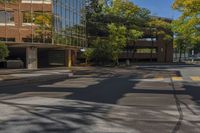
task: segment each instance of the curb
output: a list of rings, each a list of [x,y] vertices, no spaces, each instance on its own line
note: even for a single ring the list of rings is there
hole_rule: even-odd
[[[66,73],[64,74],[49,75],[45,75],[37,77],[23,78],[18,78],[8,79],[4,80],[0,79],[0,87],[11,86],[22,84],[27,85],[25,84],[31,83],[31,84],[44,82],[48,82],[61,79],[65,79],[69,78],[73,76],[73,73]]]

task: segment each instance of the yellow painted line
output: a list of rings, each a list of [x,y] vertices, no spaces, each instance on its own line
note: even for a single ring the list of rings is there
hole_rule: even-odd
[[[191,76],[190,78],[194,81],[200,81],[200,76]]]
[[[175,81],[182,81],[184,79],[181,77],[172,77],[172,80]]]

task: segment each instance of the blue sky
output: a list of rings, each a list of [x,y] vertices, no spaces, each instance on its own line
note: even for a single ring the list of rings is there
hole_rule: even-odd
[[[179,12],[175,11],[171,8],[171,6],[174,0],[129,0],[133,2],[137,5],[141,7],[148,8],[152,13],[152,15],[164,17],[171,18],[175,19],[176,18],[180,15]]]

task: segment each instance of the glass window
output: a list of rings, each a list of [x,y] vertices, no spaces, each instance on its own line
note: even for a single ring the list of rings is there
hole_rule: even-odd
[[[0,11],[0,23],[14,23],[14,12],[12,11]]]

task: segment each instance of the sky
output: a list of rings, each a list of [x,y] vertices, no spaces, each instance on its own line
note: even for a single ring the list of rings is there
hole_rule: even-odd
[[[148,8],[152,13],[152,15],[157,16],[170,18],[175,19],[179,17],[180,13],[172,9],[171,6],[174,0],[129,0],[135,3],[137,5],[141,7]]]

